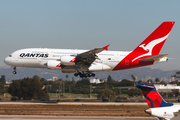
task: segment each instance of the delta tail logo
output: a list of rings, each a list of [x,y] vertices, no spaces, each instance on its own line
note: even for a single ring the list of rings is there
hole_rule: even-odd
[[[142,57],[148,56],[152,56],[152,51],[155,46],[160,43],[167,39],[167,38],[169,34],[169,32],[167,35],[161,38],[156,39],[150,42],[145,46],[145,44],[142,44],[138,46],[144,49],[144,50],[148,52],[148,53],[143,54],[133,59],[132,62]]]

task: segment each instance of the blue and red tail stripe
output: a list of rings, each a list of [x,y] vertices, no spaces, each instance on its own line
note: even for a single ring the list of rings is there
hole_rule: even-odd
[[[168,106],[172,106],[174,104],[172,103],[167,103],[161,96],[158,92],[153,84],[149,83],[144,83],[136,85],[137,88],[141,89],[147,103],[150,109],[151,108],[164,107]]]

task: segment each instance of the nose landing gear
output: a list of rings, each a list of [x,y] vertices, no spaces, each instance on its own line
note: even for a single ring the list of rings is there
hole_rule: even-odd
[[[17,74],[16,69],[16,67],[12,68],[14,69],[13,74]]]

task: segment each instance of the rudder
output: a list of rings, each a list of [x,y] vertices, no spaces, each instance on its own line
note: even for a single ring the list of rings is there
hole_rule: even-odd
[[[156,89],[154,85],[149,83],[144,83],[136,85],[137,88],[141,89],[147,103],[150,109],[151,108],[164,107],[171,106],[174,104],[172,103],[168,103],[164,100]]]
[[[154,55],[160,54],[159,53],[167,38],[170,33],[171,30],[175,22],[171,21],[167,21],[165,22],[164,22],[157,28],[142,42],[134,51],[137,52],[142,52],[151,51],[152,55],[151,53],[152,57]]]

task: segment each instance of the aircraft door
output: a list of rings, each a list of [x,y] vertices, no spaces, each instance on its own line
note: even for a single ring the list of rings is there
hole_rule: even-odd
[[[125,60],[125,65],[129,66],[127,65],[129,65],[129,60]]]

